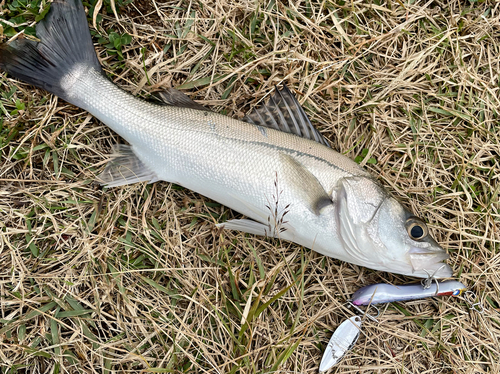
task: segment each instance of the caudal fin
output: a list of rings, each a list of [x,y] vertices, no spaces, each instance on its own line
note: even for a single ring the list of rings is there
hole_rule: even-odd
[[[89,69],[101,70],[92,42],[86,17],[81,0],[56,0],[51,4],[51,8],[45,19],[38,23],[36,27],[36,35],[42,41],[36,42],[25,39],[19,39],[7,44],[0,45],[0,68],[17,78],[33,85],[45,89],[71,103],[71,90],[72,82]]]

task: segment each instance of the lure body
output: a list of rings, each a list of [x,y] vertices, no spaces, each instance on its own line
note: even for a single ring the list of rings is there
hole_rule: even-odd
[[[439,288],[437,283],[432,283],[430,287],[426,289],[419,283],[404,285],[392,285],[383,283],[370,285],[363,287],[354,293],[351,302],[355,305],[370,305],[384,303],[421,299],[429,297],[442,296],[461,296],[466,290],[466,286],[460,282],[456,281],[439,282]]]

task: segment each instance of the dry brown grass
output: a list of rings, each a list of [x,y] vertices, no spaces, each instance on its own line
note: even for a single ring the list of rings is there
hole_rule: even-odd
[[[499,373],[500,234],[499,230],[500,116],[500,3],[494,0],[464,1],[352,1],[238,2],[218,0],[181,1],[139,0],[120,9],[117,19],[105,1],[96,24],[98,33],[106,37],[112,30],[132,35],[132,43],[123,47],[123,61],[101,44],[96,48],[109,76],[125,90],[144,95],[164,87],[198,83],[186,92],[217,111],[240,117],[282,81],[295,89],[312,120],[331,141],[335,148],[354,158],[366,148],[364,162],[374,157],[378,162],[366,165],[396,196],[429,222],[434,236],[449,252],[457,277],[474,291],[486,309],[483,314],[470,312],[463,301],[451,298],[386,305],[379,324],[366,320],[362,337],[352,352],[332,372],[347,373]],[[376,282],[410,283],[406,277],[376,272],[324,257],[293,244],[216,230],[214,223],[233,216],[233,212],[194,193],[165,183],[141,184],[104,191],[94,181],[118,137],[85,112],[41,91],[0,74],[0,85],[3,122],[0,126],[0,361],[1,373],[104,372],[282,373],[316,373],[325,344],[341,321],[353,315],[343,304],[358,287]],[[0,1],[0,15],[15,24],[6,2]],[[247,314],[272,299],[279,296],[254,319]],[[15,114],[16,99],[26,107]]]

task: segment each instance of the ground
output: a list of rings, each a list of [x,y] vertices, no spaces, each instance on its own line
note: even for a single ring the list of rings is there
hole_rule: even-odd
[[[167,87],[176,87],[215,111],[239,118],[264,99],[277,84],[285,83],[294,91],[314,124],[329,140],[334,148],[361,163],[396,197],[429,223],[432,235],[448,250],[456,278],[465,283],[485,309],[482,314],[471,310],[463,299],[449,297],[383,305],[377,323],[365,318],[360,340],[332,373],[500,373],[499,271],[500,261],[499,203],[500,145],[500,3],[494,0],[267,1],[188,0],[92,0],[84,2],[98,55],[108,76],[121,88],[143,97]],[[95,181],[119,137],[89,114],[45,92],[22,83],[2,72],[0,76],[0,366],[1,373],[100,373],[123,372],[218,373],[315,373],[331,334],[342,321],[355,314],[345,303],[359,287],[379,282],[404,284],[416,279],[373,271],[326,257],[291,243],[216,229],[216,224],[239,214],[193,192],[165,182],[104,189]],[[1,0],[0,5],[0,41],[32,36],[37,15],[47,8],[48,0]]]

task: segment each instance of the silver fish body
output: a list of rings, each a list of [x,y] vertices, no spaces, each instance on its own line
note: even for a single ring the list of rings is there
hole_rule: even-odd
[[[44,84],[26,76],[15,63],[19,51],[25,46],[21,44],[0,51],[0,67],[29,82],[50,90],[66,100],[90,112],[130,143],[130,159],[136,162],[114,165],[109,173],[113,178],[103,174],[104,182],[110,186],[122,185],[140,180],[173,182],[213,199],[251,218],[225,223],[226,227],[262,235],[276,236],[305,246],[325,255],[374,269],[422,277],[436,271],[435,277],[451,276],[451,268],[441,262],[449,256],[429,235],[414,241],[409,235],[407,222],[414,217],[383,189],[373,177],[351,160],[318,142],[286,132],[241,121],[209,111],[183,107],[158,105],[133,97],[109,81],[92,59],[89,52],[76,64],[68,63],[56,83]],[[61,1],[52,5],[54,15],[43,21],[48,24],[63,16],[68,19],[67,25],[81,21],[78,14],[81,4],[73,0]],[[48,32],[44,35],[49,48],[43,48],[44,37],[37,48],[43,51],[57,47],[56,36]],[[127,177],[120,178],[120,167],[130,169]],[[65,12],[63,7],[70,7],[71,12]]]

